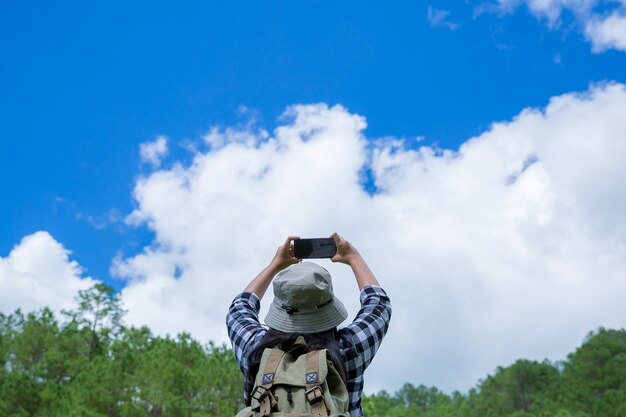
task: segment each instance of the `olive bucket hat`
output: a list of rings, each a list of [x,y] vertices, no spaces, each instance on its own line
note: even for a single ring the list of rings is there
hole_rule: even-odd
[[[289,267],[278,273],[273,281],[274,298],[264,322],[272,328],[287,333],[316,333],[332,329],[336,327],[347,318],[348,314],[343,304],[333,294],[332,280],[328,271],[322,267],[312,262],[303,262]]]

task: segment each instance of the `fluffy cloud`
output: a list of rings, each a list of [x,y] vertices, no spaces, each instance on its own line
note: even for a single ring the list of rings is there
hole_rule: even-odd
[[[4,258],[0,257],[0,311],[10,313],[19,308],[26,312],[36,310],[47,306],[58,313],[62,309],[67,309],[75,307],[73,299],[79,291],[94,285],[95,281],[88,277],[83,277],[83,272],[78,263],[69,258],[70,252],[45,231],[40,231],[23,238],[21,242]]]
[[[626,7],[603,17],[594,16],[587,21],[585,28],[585,34],[592,40],[594,51],[599,52],[609,49],[616,49],[626,51]]]
[[[271,258],[277,246],[290,233],[312,238],[340,231],[360,249],[392,298],[394,311],[390,332],[367,376],[367,390],[394,389],[406,381],[436,385],[447,390],[466,389],[497,367],[521,358],[560,360],[580,342],[587,331],[600,326],[623,326],[626,260],[626,194],[622,193],[626,152],[626,88],[621,84],[596,86],[582,94],[569,94],[553,98],[545,109],[526,109],[511,121],[496,123],[482,135],[470,139],[456,151],[414,146],[399,139],[365,139],[366,120],[340,106],[312,105],[290,107],[272,134],[251,127],[212,129],[205,142],[208,149],[196,152],[192,164],[154,172],[138,181],[134,193],[138,207],[128,220],[154,230],[155,240],[137,256],[115,260],[114,273],[129,280],[122,294],[131,324],[147,324],[161,334],[186,330],[205,340],[227,341],[224,317],[231,300]],[[348,268],[320,260],[334,275],[336,291],[353,315],[358,309],[358,291]],[[363,190],[364,178],[373,178],[377,192],[371,195]],[[268,293],[262,304],[267,307],[272,297]]]
[[[168,151],[167,142],[167,138],[164,136],[158,136],[155,140],[151,142],[147,142],[140,144],[140,155],[142,162],[149,163],[155,167],[161,166],[160,165],[163,157],[167,156]]]
[[[611,49],[626,51],[626,2],[622,1],[592,0],[497,0],[501,10],[511,11],[521,3],[526,4],[533,14],[540,18],[545,18],[552,29],[558,27],[562,16],[564,12],[571,13],[581,28],[585,36],[592,44],[593,52],[601,52]]]

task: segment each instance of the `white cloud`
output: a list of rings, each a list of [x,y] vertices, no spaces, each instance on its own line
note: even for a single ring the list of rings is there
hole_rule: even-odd
[[[588,38],[592,40],[593,44],[593,51],[600,52],[610,49],[616,49],[626,51],[626,7],[621,10],[616,11],[604,17],[594,16],[586,22],[585,29],[585,33]]]
[[[535,16],[547,19],[548,22],[551,27],[557,26],[564,10],[568,10],[578,16],[584,16],[590,13],[593,7],[597,4],[599,0],[498,0],[501,9],[508,12],[512,11],[521,4],[526,4],[529,9]]]
[[[458,25],[449,21],[448,19],[450,12],[446,10],[433,8],[433,7],[429,5],[427,11],[427,19],[431,27],[442,27],[446,28],[450,30],[457,30]]]
[[[469,139],[457,152],[424,147],[415,150],[399,139],[367,140],[363,135],[366,120],[339,106],[314,105],[290,107],[272,136],[262,132],[221,129],[210,151],[196,153],[192,164],[154,172],[138,181],[134,193],[138,207],[131,217],[138,224],[144,223],[156,234],[153,243],[137,256],[115,260],[114,271],[129,281],[122,294],[131,324],[148,324],[159,333],[188,331],[205,340],[227,341],[224,317],[231,300],[270,259],[277,245],[290,233],[312,238],[340,231],[360,249],[392,297],[394,314],[389,335],[366,377],[366,390],[394,389],[407,381],[465,390],[495,368],[521,358],[561,360],[580,342],[587,331],[599,326],[620,327],[626,311],[623,295],[626,291],[626,194],[622,193],[626,152],[626,88],[621,84],[597,85],[584,94],[569,94],[553,98],[545,109],[526,109],[509,122],[496,123],[482,135]],[[353,315],[358,309],[358,291],[349,270],[322,260],[334,276],[336,291]],[[362,167],[370,167],[380,192],[371,197],[362,190]],[[271,294],[262,303],[267,307]]]
[[[498,0],[499,10],[511,13],[519,4],[525,4],[535,16],[546,20],[550,28],[555,29],[560,26],[562,15],[566,12],[571,13],[587,39],[592,43],[592,51],[601,52],[611,49],[626,51],[626,2],[610,0]],[[598,11],[598,7],[604,10]]]
[[[166,156],[168,152],[167,139],[165,136],[158,136],[155,140],[151,142],[147,142],[140,144],[140,154],[142,161],[150,164],[156,167],[160,166],[162,159]]]
[[[36,310],[47,306],[58,313],[63,309],[75,308],[74,298],[80,290],[88,288],[95,284],[94,280],[88,277],[83,277],[83,271],[76,261],[69,259],[70,252],[45,231],[40,231],[23,238],[21,242],[4,258],[0,257],[0,310],[6,314],[11,313],[20,307],[24,312]]]

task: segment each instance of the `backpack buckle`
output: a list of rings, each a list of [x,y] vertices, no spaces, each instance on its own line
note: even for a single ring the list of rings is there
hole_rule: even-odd
[[[260,385],[258,385],[254,390],[251,395],[251,398],[255,400],[259,403],[269,394],[271,393],[270,390]]]
[[[316,385],[305,392],[306,398],[308,402],[312,405],[316,403],[320,400],[323,399],[323,392],[320,386]]]

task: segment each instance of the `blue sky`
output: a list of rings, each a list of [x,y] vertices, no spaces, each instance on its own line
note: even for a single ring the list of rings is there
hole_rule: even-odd
[[[427,18],[427,2],[396,2],[391,6],[378,2],[186,2],[173,6],[171,2],[4,2],[0,8],[0,139],[2,143],[0,166],[6,196],[0,204],[3,231],[0,235],[0,253],[6,254],[21,237],[40,229],[49,230],[69,247],[90,274],[107,281],[110,261],[116,252],[132,253],[146,240],[145,231],[119,227],[94,228],[85,218],[99,218],[114,210],[126,215],[132,208],[133,178],[142,172],[137,145],[162,133],[176,140],[195,139],[211,126],[243,122],[237,111],[241,105],[256,110],[262,125],[271,130],[285,107],[293,103],[340,103],[356,113],[368,116],[368,137],[389,135],[405,137],[424,136],[426,141],[449,149],[487,128],[491,122],[510,118],[525,107],[545,105],[550,96],[586,89],[591,81],[626,80],[626,62],[622,52],[593,53],[578,31],[551,30],[524,8],[505,16],[490,12],[473,18],[478,2],[434,2],[433,9],[450,11],[447,18],[459,28],[432,27]]]
[[[74,1],[44,2],[3,2],[0,6],[0,177],[4,188],[0,206],[0,257],[6,257],[22,238],[43,229],[68,250],[87,275],[122,289],[126,281],[111,277],[113,258],[128,259],[166,241],[158,237],[159,228],[144,220],[132,225],[123,220],[135,209],[145,214],[145,202],[132,196],[139,178],[148,178],[159,169],[169,172],[177,163],[187,168],[197,155],[185,145],[199,143],[212,126],[271,131],[287,122],[278,118],[292,104],[336,103],[368,120],[363,136],[373,142],[382,137],[406,139],[405,148],[457,149],[469,139],[490,130],[493,123],[512,120],[525,108],[545,108],[553,97],[588,90],[590,86],[609,82],[626,83],[626,55],[620,39],[602,42],[587,29],[589,23],[621,9],[614,3],[593,0],[590,11],[567,6],[558,9],[555,17],[531,1],[484,2],[471,0],[427,2],[239,2],[96,2]],[[142,161],[139,144],[154,141],[160,135],[167,136],[169,153],[159,168]],[[448,381],[446,387],[463,386]]]

